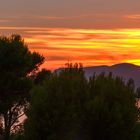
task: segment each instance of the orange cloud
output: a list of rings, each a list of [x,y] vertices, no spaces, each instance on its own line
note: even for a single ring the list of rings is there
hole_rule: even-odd
[[[50,69],[54,69],[59,67],[64,66],[65,63],[69,61],[76,62],[80,62],[84,64],[84,66],[97,65],[111,65],[115,63],[125,62],[129,62],[135,64],[140,65],[140,29],[106,29],[102,30],[94,29],[83,29],[61,28],[55,28],[25,27],[0,27],[1,32],[5,32],[11,30],[11,32],[17,31],[22,34],[31,51],[36,51],[45,56],[46,60],[42,67],[46,67]]]
[[[124,16],[125,18],[132,19],[137,19],[135,20],[140,19],[140,14],[131,14],[133,15],[128,15]]]

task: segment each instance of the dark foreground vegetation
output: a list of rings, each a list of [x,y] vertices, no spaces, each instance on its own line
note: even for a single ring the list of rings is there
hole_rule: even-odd
[[[67,67],[58,73],[56,72],[51,73],[51,72],[44,69],[39,71],[38,68],[43,62],[45,58],[37,53],[31,53],[26,46],[23,40],[20,36],[15,35],[8,38],[4,37],[0,37],[0,69],[1,73],[0,84],[0,116],[1,120],[0,131],[0,136],[1,140],[140,140],[139,109],[137,105],[137,94],[135,91],[133,80],[129,80],[126,84],[121,77],[114,77],[111,73],[107,75],[103,73],[98,76],[94,75],[88,79],[85,78],[84,72],[81,64],[67,64]],[[19,122],[19,118],[24,114],[26,114],[27,118],[23,123]]]

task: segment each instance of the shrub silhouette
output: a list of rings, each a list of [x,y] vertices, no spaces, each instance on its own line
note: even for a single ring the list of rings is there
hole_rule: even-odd
[[[64,69],[58,74],[54,73],[45,81],[43,85],[40,85],[32,90],[32,99],[29,110],[27,114],[28,118],[25,124],[25,135],[26,139],[35,140],[87,140],[124,140],[139,140],[139,129],[138,116],[139,116],[133,89],[131,84],[125,84],[121,77],[113,77],[111,73],[108,75],[103,74],[103,73],[98,76],[95,75],[88,80],[84,77],[84,72],[81,65],[75,64],[76,65],[68,64],[68,67]]]

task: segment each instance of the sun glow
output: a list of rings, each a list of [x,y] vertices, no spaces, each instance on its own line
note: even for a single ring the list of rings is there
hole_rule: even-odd
[[[3,31],[7,30],[11,30],[11,32],[19,30],[17,31],[21,34],[22,34],[31,51],[36,51],[42,54],[46,57],[46,60],[43,66],[49,68],[49,69],[53,69],[64,66],[65,63],[69,61],[74,62],[79,62],[83,63],[84,66],[103,65],[110,65],[118,63],[126,62],[135,64],[140,65],[140,29],[106,29],[102,30],[94,29],[83,29],[61,28],[40,28],[32,27],[34,28],[26,27],[22,28],[18,27],[0,27]]]

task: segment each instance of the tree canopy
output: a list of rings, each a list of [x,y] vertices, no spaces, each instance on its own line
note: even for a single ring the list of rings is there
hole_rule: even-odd
[[[139,126],[138,122],[139,118],[139,114],[138,109],[136,105],[135,91],[132,87],[133,83],[129,83],[130,81],[126,85],[122,78],[118,77],[114,77],[111,73],[108,76],[103,73],[98,76],[94,76],[90,78],[89,85],[90,95],[89,100],[87,106],[87,111],[84,128],[86,133],[88,134],[89,139],[100,140],[119,140],[125,140],[123,139],[132,140],[138,140],[139,138]]]
[[[8,140],[12,126],[14,125],[22,113],[24,113],[24,109],[26,108],[26,100],[29,95],[28,93],[32,86],[32,81],[30,77],[30,76],[32,72],[37,70],[39,66],[43,63],[44,59],[44,57],[35,52],[32,53],[28,48],[21,36],[17,35],[13,35],[9,37],[1,36],[0,39],[0,114],[2,121],[3,122],[1,127],[2,127],[3,132],[1,132],[4,136],[4,140]]]
[[[32,97],[31,103],[27,115],[28,118],[25,124],[25,133],[26,139],[35,140],[62,140],[102,140],[138,140],[139,138],[139,126],[138,119],[139,115],[134,94],[135,92],[132,87],[133,84],[132,81],[127,84],[119,77],[115,77],[110,73],[109,75],[101,74],[97,76],[95,75],[88,80],[85,78],[84,73],[82,67],[76,64],[75,65],[69,64],[67,68],[60,71],[59,74],[53,73],[50,78],[46,80],[43,84],[38,86],[33,89],[31,93]]]
[[[57,138],[58,140],[63,138],[64,140],[67,139],[73,139],[79,129],[80,126],[79,126],[81,119],[79,118],[80,114],[83,115],[81,111],[86,99],[87,80],[85,79],[83,71],[79,68],[75,68],[74,72],[70,67],[69,69],[65,69],[58,75],[55,73],[51,75],[51,77],[44,82],[43,86],[39,86],[34,88],[31,93],[32,95],[32,99],[27,117],[28,117],[25,127],[25,135],[27,139],[34,140],[41,140],[43,139],[52,140]]]

